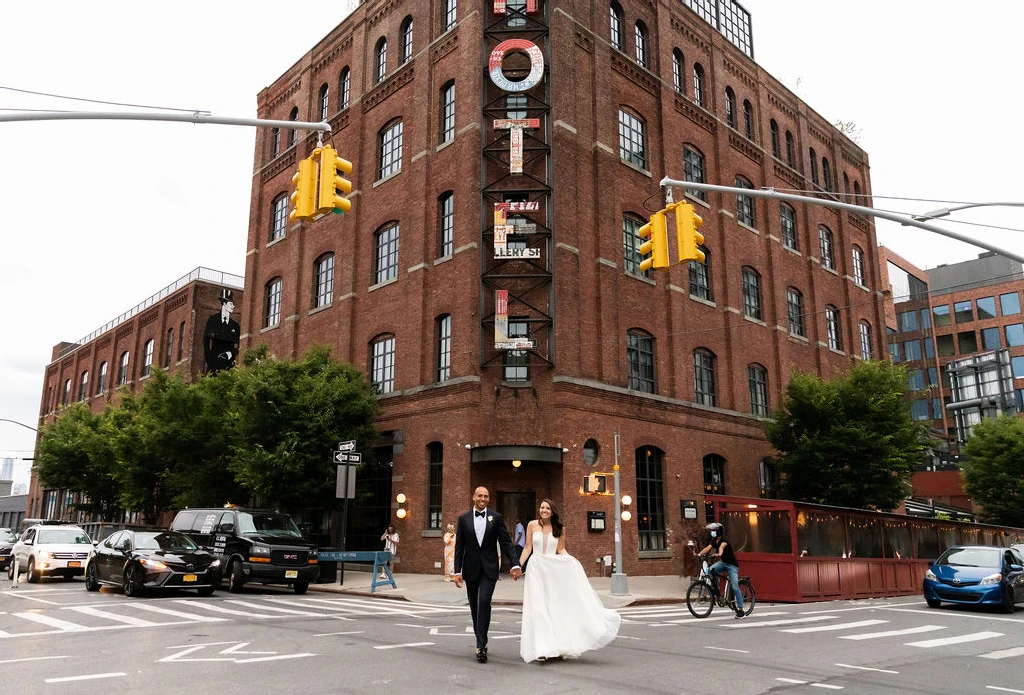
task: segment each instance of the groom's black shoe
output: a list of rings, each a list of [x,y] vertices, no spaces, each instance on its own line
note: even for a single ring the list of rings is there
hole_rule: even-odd
[[[479,663],[487,663],[487,648],[485,647],[483,648],[478,648],[476,651],[476,658]]]

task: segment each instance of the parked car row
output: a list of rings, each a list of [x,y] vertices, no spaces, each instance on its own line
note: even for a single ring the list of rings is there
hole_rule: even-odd
[[[320,573],[316,546],[304,537],[290,516],[276,511],[230,508],[189,509],[178,512],[169,530],[119,530],[100,541],[92,541],[82,528],[72,525],[47,523],[30,526],[18,538],[8,529],[0,529],[0,569],[6,564],[9,578],[13,579],[16,571],[31,583],[48,576],[60,576],[67,580],[84,575],[87,591],[98,591],[102,585],[121,587],[126,596],[135,596],[150,590],[177,588],[196,589],[200,595],[210,595],[226,579],[230,591],[238,593],[247,582],[289,585],[296,594],[303,594]]]

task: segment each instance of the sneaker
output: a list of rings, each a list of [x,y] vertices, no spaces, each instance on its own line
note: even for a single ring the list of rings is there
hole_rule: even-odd
[[[745,617],[745,614],[743,610],[739,609],[737,609],[735,613],[735,619],[741,619]]]

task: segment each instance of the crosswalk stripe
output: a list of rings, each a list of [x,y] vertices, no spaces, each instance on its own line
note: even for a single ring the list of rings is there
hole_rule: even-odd
[[[779,632],[799,634],[804,633],[830,631],[836,631],[846,629],[850,629],[888,623],[887,620],[874,619],[868,620],[811,627],[784,629]]]
[[[90,628],[79,624],[66,621],[41,613],[23,612],[13,613],[11,615],[29,620],[65,631],[86,631]]]
[[[179,600],[176,602],[186,605],[191,608],[201,608],[212,612],[243,616],[255,618],[276,618],[281,616],[271,614],[255,613],[251,611],[235,610],[222,607],[209,602],[205,602],[193,600]]]
[[[946,629],[944,626],[932,625],[925,625],[916,627],[878,632],[839,636],[839,639],[854,640],[862,640],[914,634]]]
[[[924,648],[930,648],[949,645],[983,640],[998,637],[1002,637],[1004,633],[982,631],[984,632],[970,633],[953,637],[944,638],[907,643],[904,646]]]
[[[134,602],[131,608],[148,611],[173,617],[200,622],[221,622],[229,619],[219,617],[207,616],[195,613],[189,613],[144,603]]]
[[[994,659],[1000,659],[1024,655],[1024,647],[1015,647],[1013,648],[995,651],[979,655],[981,658]]]
[[[710,616],[706,618],[696,618],[692,617],[663,621],[658,624],[668,624],[677,625],[715,621],[730,621],[734,620],[734,614],[730,611],[722,613],[714,613]],[[757,613],[758,617],[784,615],[789,615],[785,612],[777,612],[767,611],[762,613]]]
[[[116,614],[89,606],[70,606],[68,609],[81,613],[122,623],[129,625],[140,627],[149,627],[161,625],[158,623],[138,618]]]
[[[821,616],[807,616],[799,618],[795,618],[766,621],[754,620],[750,618],[728,625],[732,628],[755,627],[771,627],[788,625],[800,623],[815,622],[826,620],[833,620],[837,616],[831,615],[825,615]]]
[[[271,606],[240,600],[229,600],[224,602],[234,605],[263,610],[267,610],[287,614],[309,616],[320,616],[324,614],[310,611],[305,611],[280,607]]]

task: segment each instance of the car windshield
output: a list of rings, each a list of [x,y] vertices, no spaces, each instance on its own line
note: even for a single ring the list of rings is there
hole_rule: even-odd
[[[37,543],[40,544],[92,544],[88,536],[83,530],[75,528],[62,528],[58,529],[39,529]]]
[[[135,532],[135,549],[143,549],[160,550],[170,552],[192,551],[199,548],[191,539],[182,534],[174,532]]]
[[[1003,550],[998,548],[950,548],[940,557],[936,564],[953,566],[966,567],[999,568],[1002,564]]]
[[[0,543],[13,543],[17,541],[17,537],[10,529],[4,528],[0,528]]]
[[[283,514],[238,512],[237,516],[239,523],[239,532],[243,535],[269,535],[298,538],[302,537],[300,530],[289,516]]]

